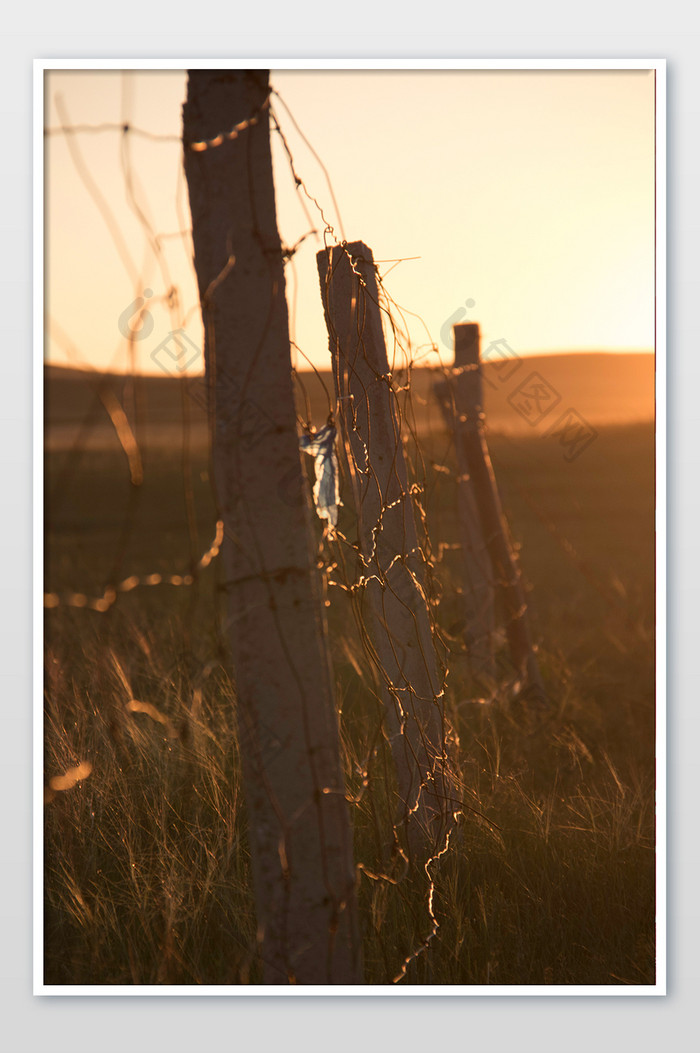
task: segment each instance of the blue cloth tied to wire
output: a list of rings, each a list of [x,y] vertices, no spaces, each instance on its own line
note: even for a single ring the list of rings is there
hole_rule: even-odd
[[[300,438],[300,448],[314,458],[315,482],[313,490],[314,501],[319,518],[326,519],[333,528],[337,525],[338,507],[340,503],[337,454],[335,446],[336,430],[333,425],[328,424],[312,434],[304,435]]]

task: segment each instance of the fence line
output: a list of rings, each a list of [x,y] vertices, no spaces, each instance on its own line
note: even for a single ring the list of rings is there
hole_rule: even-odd
[[[489,698],[503,698],[513,681],[501,673],[495,654],[499,634],[525,622],[516,616],[524,607],[520,577],[513,581],[512,552],[505,553],[502,539],[489,572],[475,528],[476,517],[494,546],[495,520],[503,517],[492,493],[490,514],[478,508],[475,494],[466,497],[465,470],[473,475],[479,430],[472,431],[468,454],[458,437],[454,480],[462,497],[463,536],[446,536],[438,516],[428,521],[428,505],[436,468],[453,473],[444,463],[450,439],[441,428],[430,437],[446,446],[428,465],[413,400],[412,373],[421,354],[410,334],[409,312],[395,304],[387,290],[380,264],[367,255],[358,263],[357,243],[347,244],[339,221],[340,238],[326,210],[301,177],[275,104],[279,102],[294,128],[298,126],[274,88],[259,112],[226,131],[186,144],[193,154],[200,156],[240,137],[268,112],[272,129],[283,145],[311,234],[316,228],[308,203],[323,224],[321,260],[330,261],[327,277],[341,265],[360,291],[379,341],[383,321],[390,339],[390,356],[405,363],[390,375],[388,359],[365,380],[353,369],[332,393],[325,384],[329,419],[346,422],[349,452],[341,467],[341,499],[368,479],[367,453],[375,457],[375,439],[368,422],[359,420],[369,383],[376,383],[389,404],[395,453],[382,481],[373,467],[377,493],[370,513],[368,496],[360,494],[358,507],[370,523],[354,541],[348,507],[343,509],[337,530],[326,525],[314,544],[323,579],[323,601],[340,619],[348,609],[358,630],[357,637],[336,640],[336,656],[354,670],[353,681],[380,713],[388,690],[403,720],[406,715],[405,697],[439,704],[439,724],[427,736],[432,754],[415,789],[407,775],[402,795],[411,812],[428,793],[448,800],[451,811],[476,814],[469,804],[469,790],[456,772],[449,787],[438,788],[448,748],[457,747],[449,696],[452,665],[465,657],[465,645],[446,626],[442,611],[450,602],[441,592],[446,560],[470,550],[476,568],[461,585],[467,608],[467,650],[478,669],[470,688],[477,695],[479,676],[487,677]],[[387,727],[379,716],[359,744],[351,739],[350,714],[343,713],[341,728],[346,754],[346,797],[362,829],[373,832],[374,856],[367,845],[356,863],[370,905],[380,900],[374,889],[397,895],[407,909],[416,910],[401,822],[396,816]],[[164,141],[174,139],[139,129],[130,122],[71,126],[63,107],[61,128],[46,129],[49,136],[65,135],[87,192],[96,200],[117,248],[122,242],[112,210],[91,179],[75,142],[78,135],[121,134],[124,181],[147,244],[159,264],[174,329],[180,327],[188,313],[170,279],[165,239],[191,236],[184,222],[175,233],[157,233],[135,196],[129,136]],[[223,519],[217,511],[216,539],[201,556],[190,551],[188,573],[133,573],[116,581],[126,533],[135,524],[135,508],[129,501],[110,580],[100,595],[76,589],[47,591],[44,605],[59,618],[61,607],[83,608],[106,614],[121,595],[144,585],[195,586],[198,572],[217,559],[223,539]],[[440,930],[435,904],[437,874],[452,848],[448,825],[424,867],[427,883],[422,899],[424,934],[398,961],[393,948],[385,948],[387,983],[405,981],[418,960],[426,960]],[[107,385],[103,402],[126,457],[132,494],[141,492],[150,461],[141,435],[136,378],[132,378],[132,405],[125,405]],[[181,469],[190,550],[196,534],[196,508],[192,487],[191,400],[185,376],[180,383],[182,415]],[[391,621],[385,606],[389,595],[411,615],[425,671],[420,673],[402,661],[390,637]],[[301,434],[316,434],[308,382],[296,368],[292,376],[304,408],[296,420]],[[93,406],[84,420],[65,465],[75,465],[96,422]],[[506,625],[497,626],[489,596],[495,587],[510,591]],[[442,398],[450,428],[461,437],[460,395]],[[532,644],[520,641],[519,665],[536,682]],[[244,383],[237,395],[249,408],[252,429],[263,413]],[[420,616],[394,582],[400,575],[423,600]],[[233,264],[229,261],[207,285],[202,298],[206,303]],[[402,539],[390,553],[383,549],[391,519]],[[284,264],[293,270],[300,240],[282,252]],[[138,290],[138,274],[127,249],[122,262]],[[362,603],[370,595],[376,632],[371,633]],[[475,654],[480,638],[475,617],[483,609],[483,653]],[[416,759],[426,747],[419,734],[411,744]],[[330,320],[331,342],[342,333],[344,325]],[[336,215],[339,211],[328,173],[324,170]],[[219,594],[230,587],[219,567]],[[221,638],[221,615],[211,614]],[[133,357],[134,333],[126,340]],[[426,347],[437,349],[428,334]],[[485,476],[484,493],[493,483]]]

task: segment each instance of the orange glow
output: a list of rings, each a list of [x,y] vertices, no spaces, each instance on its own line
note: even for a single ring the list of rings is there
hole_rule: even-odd
[[[298,188],[279,136],[272,134],[279,227],[284,246],[297,246],[286,270],[291,336],[300,349],[298,367],[329,365],[315,261],[325,223],[311,198],[320,204],[337,237],[360,238],[372,246],[394,301],[426,321],[411,320],[414,354],[427,364],[431,342],[447,361],[452,353],[444,338],[449,319],[480,321],[484,340],[505,339],[519,354],[587,350],[650,350],[654,342],[654,73],[647,71],[273,71],[272,82],[327,169],[332,186],[274,93],[271,102],[305,186]],[[47,74],[46,203],[49,334],[46,349],[51,362],[118,370],[201,372],[203,336],[192,262],[189,212],[179,139],[186,75],[177,71],[55,71]],[[183,329],[193,353],[184,366],[155,353],[173,331]],[[119,319],[140,296],[144,302],[142,324],[121,332]],[[109,220],[77,170],[68,145],[79,151],[84,168],[110,212]],[[199,153],[237,136],[246,121],[190,148]],[[71,124],[106,126],[103,131],[69,136],[60,133],[60,113]]]
[[[52,777],[49,781],[49,785],[50,789],[57,792],[71,789],[79,782],[89,777],[93,770],[92,763],[85,761],[74,767],[68,769],[64,775]]]

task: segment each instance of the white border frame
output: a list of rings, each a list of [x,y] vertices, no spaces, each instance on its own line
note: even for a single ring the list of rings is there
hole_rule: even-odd
[[[216,996],[239,997],[344,995],[394,997],[469,996],[589,996],[630,997],[666,995],[667,961],[667,879],[666,860],[667,838],[666,587],[667,485],[666,460],[667,423],[666,274],[666,59],[300,59],[243,59],[239,61],[216,59],[34,59],[33,274],[34,327],[33,352],[33,679],[33,994],[43,996]],[[43,389],[44,347],[44,73],[55,70],[185,70],[189,68],[254,68],[318,70],[654,70],[656,75],[655,142],[656,265],[655,270],[656,316],[655,370],[656,374],[656,771],[657,832],[656,853],[656,984],[628,986],[589,985],[571,986],[522,985],[504,986],[431,985],[426,987],[381,985],[292,987],[277,985],[243,987],[223,985],[185,986],[46,985],[43,981],[43,612],[43,542],[44,520],[43,491],[44,408]]]

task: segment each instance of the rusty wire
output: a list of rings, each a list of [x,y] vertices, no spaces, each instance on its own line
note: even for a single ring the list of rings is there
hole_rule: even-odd
[[[436,890],[440,866],[460,842],[460,828],[447,823],[421,867],[428,882],[418,905],[405,835],[406,812],[396,807],[392,763],[381,696],[388,691],[400,712],[411,685],[397,685],[384,667],[367,627],[365,603],[369,582],[378,580],[382,589],[394,591],[389,574],[396,562],[408,567],[426,601],[433,653],[423,655],[425,662],[437,662],[440,678],[430,702],[439,709],[445,752],[434,754],[432,770],[423,771],[414,807],[423,793],[435,795],[448,768],[456,796],[441,804],[452,817],[475,812],[459,772],[456,703],[451,690],[452,665],[466,657],[464,642],[443,620],[445,564],[450,553],[462,554],[462,541],[443,534],[443,524],[429,514],[431,490],[439,473],[456,484],[449,432],[439,424],[427,438],[413,396],[413,377],[427,345],[434,353],[438,348],[427,333],[427,344],[417,345],[410,335],[410,313],[399,307],[389,294],[380,265],[375,264],[379,293],[376,304],[390,338],[390,373],[382,378],[389,390],[399,433],[397,455],[406,458],[407,482],[394,497],[383,495],[378,522],[398,503],[409,503],[415,520],[417,547],[396,552],[386,567],[376,561],[377,528],[369,552],[355,536],[348,468],[361,476],[372,476],[372,462],[341,464],[347,520],[337,528],[317,526],[316,551],[325,608],[332,617],[345,618],[345,632],[330,642],[335,660],[347,668],[345,691],[363,694],[372,704],[374,719],[359,742],[343,705],[339,704],[346,779],[345,796],[358,824],[372,833],[365,858],[356,859],[358,880],[368,883],[369,902],[377,885],[396,893],[423,936],[398,960],[394,949],[382,942],[387,984],[407,981],[418,958],[427,959],[439,932]],[[189,546],[180,566],[171,571],[121,574],[126,539],[135,527],[135,504],[128,503],[110,577],[101,595],[78,589],[46,592],[45,607],[52,612],[63,606],[107,613],[122,595],[141,586],[196,586],[200,572],[215,560],[225,542],[223,520],[217,499],[216,539],[202,553],[198,541],[191,478],[192,443],[190,395],[185,377],[180,379],[182,414],[181,466]],[[121,164],[128,201],[158,266],[174,329],[198,306],[186,308],[171,279],[164,240],[175,235],[157,233],[140,198],[129,147],[130,136],[170,140],[135,127],[126,108],[121,123],[71,126],[65,106],[60,107],[61,128],[47,130],[47,135],[65,134],[85,189],[96,201],[136,289],[140,277],[119,232],[112,210],[88,173],[76,140],[80,134],[112,133],[121,135]],[[310,231],[315,233],[313,209],[322,223],[325,248],[341,247],[367,293],[366,284],[347,248],[339,218],[340,238],[321,203],[302,177],[271,97],[281,103],[290,122],[305,140],[286,104],[274,88],[257,114],[205,141],[185,144],[185,149],[201,153],[241,138],[267,114],[272,131],[282,142]],[[127,459],[133,495],[140,491],[146,464],[137,398],[128,406],[97,377],[95,401],[79,432],[67,463],[74,465],[97,418],[94,405],[104,405]],[[308,373],[295,367],[292,374],[304,409],[297,417],[300,430],[307,432],[344,416],[327,379],[313,366],[325,396],[324,419],[314,420]],[[207,310],[211,287],[201,303],[207,335],[207,384],[210,396],[217,383],[216,341]],[[489,686],[491,700],[512,687],[512,679],[503,672],[500,681]],[[297,244],[281,251],[288,270],[293,271]],[[320,795],[337,792],[313,772],[315,788]],[[335,212],[340,217],[329,174],[311,147],[323,170]],[[178,237],[190,237],[184,217],[180,217]],[[483,699],[483,685],[473,685],[474,699]],[[297,354],[310,365],[306,351],[294,343]],[[209,614],[221,635],[219,616],[214,609]],[[436,370],[436,378],[449,375],[449,366]],[[230,259],[219,279],[223,279],[235,263]],[[231,586],[219,576],[219,592]],[[469,580],[462,578],[461,590],[469,591]],[[264,566],[264,552],[258,552],[259,565]],[[214,426],[209,398],[209,423]],[[239,397],[246,399],[245,381]],[[139,383],[132,370],[132,385]]]

